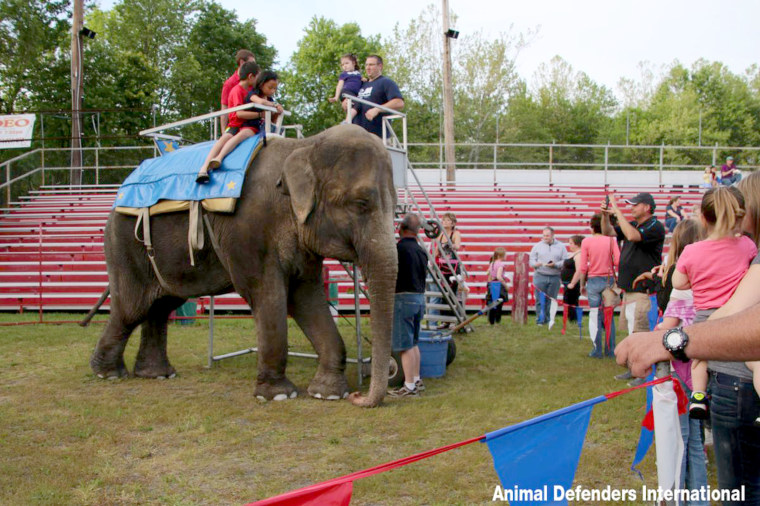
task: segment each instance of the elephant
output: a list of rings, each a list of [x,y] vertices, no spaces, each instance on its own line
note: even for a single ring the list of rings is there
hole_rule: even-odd
[[[359,265],[368,287],[371,305],[372,359],[369,393],[353,393],[348,397],[354,405],[370,407],[380,405],[387,391],[394,292],[398,267],[394,231],[394,215],[397,197],[389,154],[379,138],[354,125],[339,125],[306,139],[271,138],[250,164],[234,214],[208,214],[210,232],[201,251],[195,251],[195,266],[190,266],[187,236],[189,218],[186,212],[151,216],[154,258],[164,283],[160,283],[150,264],[146,248],[134,238],[136,217],[111,212],[104,232],[105,252],[111,299],[110,316],[89,361],[92,369],[100,378],[128,377],[123,354],[132,331],[141,324],[141,340],[132,375],[147,378],[171,377],[176,373],[167,356],[167,326],[169,314],[191,297],[237,292],[250,306],[257,327],[258,343],[256,397],[278,401],[297,396],[297,389],[286,376],[287,348],[287,317],[292,315],[319,355],[317,371],[306,390],[313,398],[341,399],[349,395],[345,376],[346,350],[330,312],[321,275],[325,256]]]

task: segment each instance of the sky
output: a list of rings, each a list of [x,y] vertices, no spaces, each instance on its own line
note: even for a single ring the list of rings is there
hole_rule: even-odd
[[[756,28],[760,15],[760,1],[756,0],[586,0],[449,0],[449,8],[458,17],[452,28],[460,30],[460,40],[477,31],[491,37],[510,30],[525,33],[538,27],[539,32],[530,45],[519,54],[517,65],[520,75],[529,82],[538,66],[558,54],[573,66],[576,71],[583,71],[595,81],[616,91],[620,77],[639,78],[638,62],[649,61],[656,69],[678,60],[687,67],[700,58],[725,63],[733,73],[742,74],[752,63],[760,63],[760,31]],[[257,19],[257,28],[277,50],[280,65],[288,61],[311,17],[321,16],[339,23],[357,22],[364,35],[389,36],[396,24],[405,27],[433,2],[440,10],[443,0],[386,0],[371,2],[340,0],[282,0],[262,3],[249,0],[215,0],[227,9],[235,10],[240,20]],[[100,0],[101,7],[107,9],[113,5],[114,0]]]

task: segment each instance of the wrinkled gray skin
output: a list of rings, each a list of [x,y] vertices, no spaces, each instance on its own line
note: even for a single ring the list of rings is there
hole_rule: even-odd
[[[162,289],[151,267],[144,246],[134,238],[135,218],[112,212],[104,234],[111,298],[110,319],[90,359],[91,368],[102,378],[127,376],[123,353],[131,332],[141,324],[141,340],[133,375],[147,378],[170,377],[176,373],[167,356],[167,320],[170,313],[191,297],[226,293],[234,290],[250,304],[258,329],[258,371],[255,394],[268,400],[294,397],[297,389],[286,377],[287,347],[287,316],[291,314],[313,345],[319,357],[317,372],[307,388],[310,395],[325,399],[344,398],[349,391],[345,377],[346,349],[330,314],[322,278],[323,257],[358,263],[368,284],[372,311],[372,378],[368,395],[351,394],[353,404],[376,407],[383,399],[387,386],[391,327],[397,266],[393,219],[396,198],[389,155],[378,138],[353,125],[339,125],[306,140],[270,138],[249,168],[235,214],[212,214],[208,215],[221,251],[218,257],[208,236],[203,249],[195,254],[196,267],[190,265],[187,241],[188,213],[156,215],[150,221],[158,268],[170,288]]]

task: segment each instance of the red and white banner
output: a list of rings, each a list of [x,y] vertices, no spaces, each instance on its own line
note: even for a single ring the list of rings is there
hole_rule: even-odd
[[[0,115],[0,149],[17,148],[27,148],[31,146],[34,125],[36,116],[33,114],[20,114],[18,115]]]

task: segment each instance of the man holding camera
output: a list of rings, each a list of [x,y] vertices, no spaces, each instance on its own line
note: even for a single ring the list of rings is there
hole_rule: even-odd
[[[565,245],[554,238],[554,229],[548,226],[543,229],[542,240],[532,247],[529,257],[529,266],[534,269],[533,283],[536,290],[535,296],[537,303],[536,313],[538,325],[548,324],[549,329],[553,328],[557,307],[557,298],[560,286],[560,276],[562,263],[568,256]]]
[[[662,253],[665,236],[665,227],[654,217],[655,201],[651,194],[643,192],[624,202],[630,205],[630,213],[633,220],[628,221],[618,206],[614,195],[608,196],[602,204],[602,234],[615,237],[622,242],[619,267],[618,286],[625,292],[623,298],[623,307],[620,315],[619,328],[628,329],[628,333],[650,331],[648,314],[651,306],[648,292],[652,290],[651,283],[640,283],[634,288],[633,281],[641,274],[662,263]],[[633,378],[630,371],[616,376],[617,379],[625,380]],[[610,218],[614,215],[617,219],[617,225],[613,226]]]

